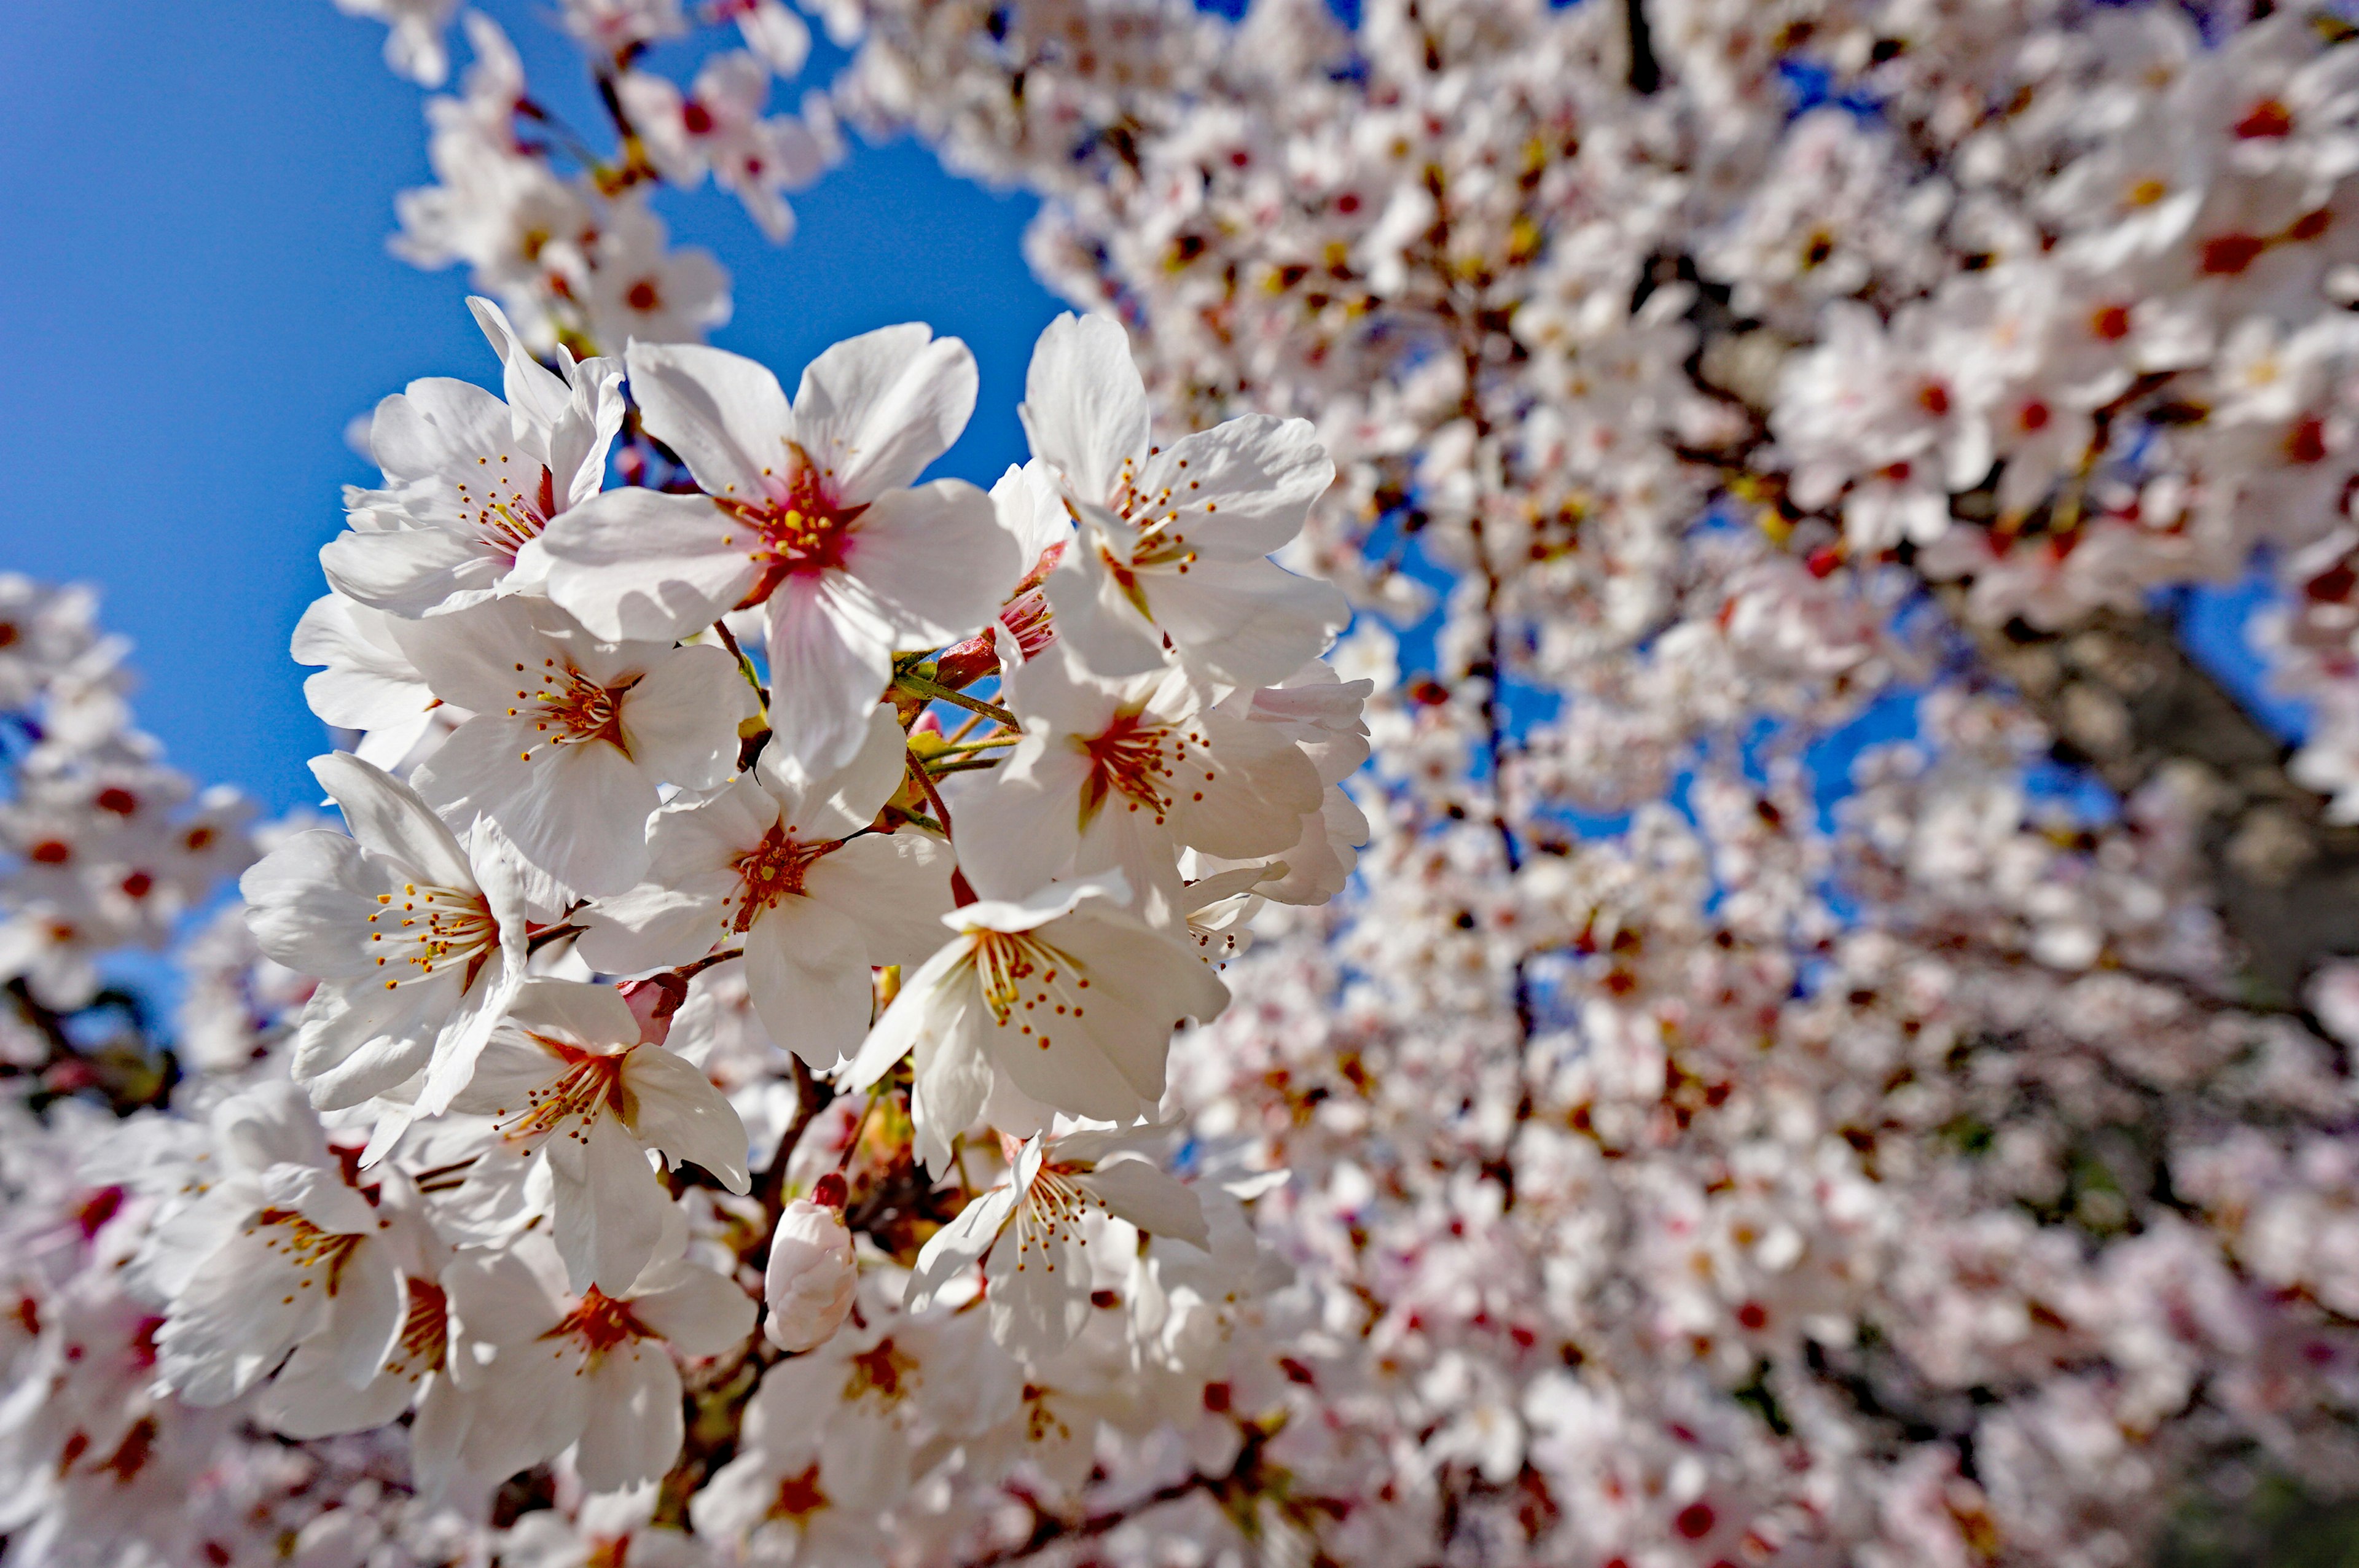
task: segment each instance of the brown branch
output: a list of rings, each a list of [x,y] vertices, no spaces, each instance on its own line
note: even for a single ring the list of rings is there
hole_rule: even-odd
[[[1056,1544],[1097,1539],[1161,1506],[1198,1493],[1206,1494],[1222,1502],[1254,1490],[1262,1467],[1262,1450],[1269,1435],[1257,1426],[1244,1425],[1238,1456],[1226,1472],[1216,1476],[1197,1472],[1125,1504],[1071,1519],[1049,1511],[1027,1491],[1010,1487],[1010,1495],[1033,1511],[1033,1527],[1023,1540],[966,1561],[962,1568],[993,1568],[1023,1561]]]
[[[784,1209],[787,1174],[791,1156],[810,1126],[835,1098],[834,1087],[813,1075],[799,1055],[789,1053],[790,1065],[798,1098],[796,1116],[781,1137],[768,1166],[760,1173],[752,1194],[760,1202],[773,1229]]]
[[[2286,770],[2291,749],[2267,730],[2181,643],[2178,629],[2163,617],[2104,612],[2069,632],[2043,633],[2017,622],[1996,628],[1967,615],[1964,584],[1931,587],[1989,672],[2011,685],[2056,738],[2059,760],[2085,767],[2123,799],[2170,770],[2183,774],[2209,795],[2201,848],[2223,924],[2237,946],[2256,1008],[2296,1006],[2303,981],[2326,957],[2359,952],[2359,830],[2327,822],[2323,799],[2292,782]]]

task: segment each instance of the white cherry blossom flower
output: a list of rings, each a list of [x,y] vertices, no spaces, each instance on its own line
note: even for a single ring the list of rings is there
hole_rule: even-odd
[[[920,1253],[904,1305],[907,1312],[924,1312],[947,1281],[978,1262],[983,1263],[992,1332],[1003,1346],[1035,1361],[1055,1355],[1071,1344],[1089,1320],[1093,1277],[1087,1255],[1095,1214],[1125,1220],[1146,1233],[1172,1236],[1207,1249],[1211,1240],[1197,1195],[1159,1169],[1141,1149],[1136,1131],[1084,1131],[1053,1137],[1039,1132],[1009,1148],[1009,1179],[970,1203],[950,1225],[936,1232]]]
[[[314,760],[311,771],[345,814],[352,836],[320,829],[297,834],[248,871],[239,883],[255,936],[266,956],[321,981],[305,1006],[289,1065],[321,1109],[349,1108],[425,1073],[417,1101],[420,1114],[439,1114],[472,1075],[476,1056],[524,979],[527,917],[520,870],[488,845],[470,853],[409,786],[353,756],[338,753]]]
[[[158,1372],[185,1400],[197,1405],[220,1405],[244,1393],[299,1346],[322,1363],[353,1400],[375,1380],[399,1337],[403,1317],[403,1275],[397,1251],[385,1233],[395,1222],[353,1186],[299,1091],[282,1080],[223,1101],[212,1120],[229,1163],[227,1176],[171,1222],[176,1234],[156,1276],[170,1301],[157,1343]]]
[[[1266,558],[1297,535],[1312,503],[1332,484],[1335,471],[1308,422],[1247,415],[1163,446],[1151,445],[1145,389],[1122,328],[1107,318],[1067,315],[1044,330],[1027,373],[1023,416],[1035,455],[1055,470],[1083,534],[1048,580],[1060,631],[1088,667],[1109,677],[1142,674],[1161,665],[1165,637],[1199,668],[1224,683],[1255,684],[1277,679],[1316,654],[1349,614],[1332,586],[1290,574]]]
[[[422,379],[380,403],[370,429],[370,449],[386,474],[386,490],[347,492],[352,528],[321,549],[321,564],[332,586],[362,603],[408,617],[438,614],[537,585],[542,568],[530,547],[553,517],[597,494],[603,479],[607,450],[624,416],[621,366],[609,360],[566,361],[563,380],[533,358],[496,305],[475,297],[470,308],[504,362],[506,401],[469,383],[445,378]]]
[[[488,816],[527,860],[568,887],[587,894],[619,892],[636,883],[647,868],[647,823],[660,803],[659,784],[709,790],[735,771],[739,724],[756,709],[755,696],[726,650],[713,645],[597,642],[546,600],[510,599],[389,629],[437,697],[473,712],[412,775],[419,795],[452,821]]]
[[[1009,1104],[1008,1124],[1028,1110],[1036,1124],[1045,1124],[1047,1108],[1106,1121],[1134,1121],[1148,1116],[1163,1092],[1170,1033],[1188,1018],[1209,1022],[1226,1005],[1229,992],[1189,946],[1164,936],[1123,908],[1129,892],[1117,871],[1079,881],[1051,884],[1020,900],[975,902],[941,917],[953,938],[911,974],[852,1060],[844,1079],[853,1090],[868,1088],[906,1055],[915,1053],[911,1108],[917,1151],[929,1170],[948,1167],[951,1139],[970,1125],[996,1090]]]
[[[611,1295],[593,1287],[574,1297],[562,1289],[562,1267],[549,1244],[530,1236],[507,1251],[462,1258],[442,1275],[451,1314],[451,1373],[460,1389],[477,1397],[465,1439],[467,1462],[485,1475],[504,1476],[573,1448],[575,1468],[591,1490],[609,1491],[660,1478],[677,1455],[682,1439],[681,1381],[667,1345],[688,1356],[715,1356],[744,1341],[754,1328],[755,1304],[732,1281],[679,1256],[686,1230],[674,1222],[647,1268],[627,1290]]]
[[[833,346],[808,366],[792,406],[767,368],[717,349],[636,343],[625,357],[647,430],[681,457],[705,494],[682,497],[626,486],[573,511],[545,542],[550,595],[601,637],[674,638],[744,603],[766,603],[773,741],[815,771],[842,766],[861,745],[867,713],[886,687],[894,650],[954,642],[989,622],[1022,570],[1014,541],[997,525],[987,496],[963,481],[912,481],[959,434],[973,406],[976,373],[965,345],[916,324],[885,328]]]
[[[326,666],[304,681],[305,697],[313,713],[329,725],[363,733],[353,754],[388,772],[399,768],[445,716],[464,719],[465,709],[446,709],[401,647],[392,629],[400,618],[332,591],[311,602],[297,623],[289,649],[296,663]]]
[[[386,65],[397,74],[429,89],[442,86],[450,68],[444,34],[458,7],[458,0],[336,0],[337,8],[345,15],[380,19],[389,27],[384,49]]]
[[[857,1045],[873,1015],[871,966],[919,963],[939,946],[940,917],[951,909],[951,851],[939,838],[909,827],[888,835],[864,832],[904,778],[907,742],[888,703],[872,708],[864,746],[846,768],[814,780],[766,750],[756,776],[744,776],[708,800],[677,802],[656,816],[650,833],[651,879],[636,891],[597,902],[585,916],[582,956],[610,973],[630,973],[681,963],[742,938],[746,989],[770,1034],[818,1068],[830,1068]]]
[[[1200,683],[1177,665],[1125,679],[1097,679],[1076,668],[1063,643],[1003,675],[1003,701],[1025,721],[1025,735],[1002,766],[986,774],[953,775],[946,791],[959,832],[962,869],[984,896],[1011,897],[1055,877],[1119,869],[1144,903],[1141,913],[1168,925],[1179,889],[1178,849],[1190,847],[1231,861],[1277,854],[1300,838],[1302,817],[1320,809],[1321,784],[1316,769],[1284,725],[1256,722],[1212,703]]]
[[[641,1022],[614,987],[544,978],[526,982],[479,1058],[473,1081],[451,1102],[452,1110],[491,1119],[505,1144],[517,1155],[545,1157],[551,1177],[552,1233],[573,1290],[621,1292],[646,1268],[671,1210],[670,1196],[650,1165],[649,1151],[662,1153],[666,1169],[684,1159],[706,1169],[734,1193],[748,1190],[746,1132],[734,1109],[701,1072],[658,1044],[643,1043]]]

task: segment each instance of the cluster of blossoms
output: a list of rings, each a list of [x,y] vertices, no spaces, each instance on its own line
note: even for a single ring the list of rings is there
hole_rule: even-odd
[[[0,1452],[11,1563],[993,1563],[2116,1565],[2259,1482],[2359,1490],[2359,34],[2331,7],[1914,0],[1371,0],[1348,27],[1315,0],[1258,0],[1234,24],[1172,0],[831,0],[820,15],[851,63],[790,122],[759,117],[809,39],[777,1],[564,0],[624,150],[603,163],[524,95],[511,50],[480,16],[464,94],[432,107],[439,187],[403,206],[407,254],[474,266],[504,393],[429,380],[381,406],[368,437],[385,486],[355,492],[296,643],[315,710],[353,741],[316,768],[350,830],[283,833],[244,882],[251,922],[201,937],[182,1046],[211,1071],[172,1093],[8,1110]],[[834,159],[837,118],[1043,198],[1029,259],[1079,307],[1041,338],[1023,408],[1033,459],[993,488],[919,481],[974,401],[965,350],[900,326],[821,355],[792,398],[761,366],[690,342],[726,308],[710,261],[664,251],[645,192],[712,174],[781,233],[777,191]],[[2275,590],[2257,653],[2310,726],[2288,744],[2188,653],[2188,590],[2260,573]],[[396,66],[439,81],[451,0],[338,0],[389,22]],[[738,38],[685,92],[642,67],[697,19]],[[113,659],[85,632],[43,675],[49,710],[76,709]]]
[[[0,1011],[0,1070],[13,1088],[41,1097],[96,1091],[122,1104],[141,1104],[165,1094],[169,1065],[148,1047],[140,999],[105,974],[102,961],[126,949],[161,951],[182,919],[255,859],[250,804],[226,786],[201,790],[161,762],[159,746],[130,725],[124,642],[100,633],[88,589],[44,588],[15,574],[0,573],[0,977],[9,1005]]]
[[[841,138],[826,95],[810,93],[795,114],[765,114],[774,79],[800,71],[812,44],[804,21],[777,0],[712,0],[708,21],[730,23],[742,47],[712,53],[685,88],[645,65],[647,49],[692,31],[680,0],[563,0],[561,22],[588,58],[618,146],[604,154],[529,92],[516,51],[494,20],[472,10],[462,19],[473,57],[458,93],[428,103],[429,152],[437,184],[400,194],[395,254],[423,268],[467,265],[474,288],[499,298],[533,351],[546,356],[560,342],[581,356],[631,341],[696,341],[732,314],[728,275],[707,251],[673,247],[647,198],[661,183],[693,189],[707,178],[736,197],[772,241],[787,239],[795,222],[783,192],[807,185],[842,156]],[[342,8],[388,21],[387,61],[421,84],[440,87],[450,71],[443,38],[455,0],[337,0]]]
[[[331,588],[297,631],[313,707],[356,742],[312,764],[344,826],[282,830],[240,881],[251,946],[217,942],[200,994],[238,992],[248,1050],[203,1053],[208,1076],[97,1135],[75,1108],[12,1128],[12,1225],[39,1240],[7,1281],[18,1303],[5,1412],[14,1563],[185,1561],[434,1561],[577,1551],[770,1561],[980,1557],[1058,1528],[1110,1444],[1130,1452],[1141,1484],[1212,1491],[1266,1464],[1269,1405],[1227,1394],[1278,1356],[1234,1320],[1284,1276],[1243,1207],[1283,1177],[1162,1115],[1173,1032],[1229,1004],[1218,969],[1266,902],[1319,904],[1343,886],[1367,826],[1334,784],[1365,759],[1364,696],[1318,657],[1349,615],[1339,594],[1273,564],[1333,474],[1306,422],[1249,416],[1158,445],[1122,330],[1067,316],[1041,338],[1022,410],[1037,453],[994,489],[919,478],[966,424],[977,379],[965,346],[904,325],[837,344],[809,366],[792,400],[762,365],[714,349],[633,341],[621,360],[537,362],[495,304],[473,300],[506,393],[427,379],[382,403],[369,429],[386,488],[351,492],[349,528],[321,551]],[[678,470],[667,485],[602,487],[626,413]],[[1190,1442],[1172,1446],[1171,1409],[1195,1412]]]
[[[2352,1077],[2359,683],[2353,493],[2359,427],[2359,54],[2347,16],[2324,5],[1647,0],[1619,5],[1370,1],[1348,27],[1313,0],[1260,0],[1234,25],[1184,5],[871,2],[837,99],[848,123],[924,136],[951,166],[1041,196],[1028,257],[1053,287],[1129,325],[1158,407],[1191,426],[1249,408],[1312,418],[1340,472],[1289,558],[1343,585],[1366,619],[1337,656],[1374,676],[1372,839],[1350,898],[1263,941],[1227,974],[1239,999],[1187,1061],[1177,1098],[1203,1130],[1252,1140],[1294,1175],[1256,1220],[1299,1271],[1305,1330],[1295,1421],[1333,1433],[1330,1465],[1297,1481],[1354,1501],[1315,1533],[1337,1562],[2118,1563],[2147,1552],[2171,1516],[2273,1474],[2328,1495],[2359,1483],[2346,1232]],[[2269,680],[2311,716],[2288,747],[2190,656],[2175,619],[2189,587],[2263,574],[2277,592],[2258,634]]]

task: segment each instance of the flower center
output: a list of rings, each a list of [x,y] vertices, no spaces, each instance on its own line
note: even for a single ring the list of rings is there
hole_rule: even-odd
[[[909,1394],[914,1379],[909,1376],[919,1368],[916,1359],[898,1349],[889,1336],[867,1350],[848,1357],[849,1375],[842,1396],[848,1403],[872,1395],[882,1404],[891,1405]]]
[[[807,843],[786,837],[783,823],[769,827],[759,846],[737,857],[734,864],[742,881],[732,896],[736,905],[729,928],[740,935],[747,931],[760,914],[788,898],[803,896],[803,883],[809,867],[835,847],[835,841]]]
[[[442,1370],[447,1359],[447,1309],[445,1293],[436,1283],[412,1276],[407,1280],[408,1302],[404,1321],[392,1365],[403,1369],[411,1382],[419,1381],[427,1372]]]
[[[762,602],[788,579],[844,568],[852,533],[865,506],[842,506],[834,496],[832,476],[819,470],[800,447],[788,442],[792,466],[791,476],[777,492],[756,500],[720,497],[715,503],[752,532],[744,542],[749,559],[760,565],[763,573],[737,608],[745,608]],[[723,545],[740,544],[734,534],[723,535]]]
[[[531,719],[536,733],[546,738],[520,753],[520,760],[528,761],[539,745],[577,745],[603,741],[629,757],[630,751],[623,733],[621,718],[624,697],[639,677],[632,676],[610,689],[570,665],[560,665],[554,658],[547,658],[536,680],[522,663],[514,667],[527,677],[527,686],[516,691],[517,705],[507,709],[508,716]]]
[[[592,1285],[571,1312],[542,1338],[573,1338],[594,1357],[636,1338],[653,1337],[652,1333],[634,1316],[626,1303],[609,1297]]]
[[[1082,792],[1082,814],[1085,824],[1114,795],[1128,799],[1132,812],[1147,809],[1161,826],[1178,788],[1183,787],[1182,768],[1193,773],[1205,749],[1202,734],[1144,721],[1140,714],[1125,712],[1094,738],[1075,738],[1074,743],[1089,757],[1093,768]],[[1190,759],[1190,748],[1195,747],[1199,759]],[[1205,782],[1212,782],[1212,771],[1204,770]],[[1201,791],[1191,791],[1201,801]]]
[[[818,1484],[820,1465],[814,1460],[804,1471],[782,1478],[769,1511],[769,1517],[803,1520],[827,1508],[831,1500]]]
[[[462,507],[467,510],[479,542],[512,562],[517,548],[539,535],[556,511],[553,476],[547,467],[538,465],[536,478],[513,470],[510,457],[503,454],[495,467],[490,459],[478,459],[483,470],[476,484],[459,482],[456,487]]]
[[[527,1091],[524,1109],[512,1113],[504,1106],[494,1112],[501,1134],[510,1141],[536,1143],[561,1131],[576,1141],[586,1141],[590,1129],[603,1110],[611,1108],[619,1119],[629,1122],[631,1107],[622,1076],[629,1050],[608,1054],[591,1054],[560,1042],[535,1035],[532,1041],[571,1065],[558,1077]]]
[[[416,971],[386,979],[386,989],[423,979],[456,966],[463,968],[462,989],[473,985],[481,964],[500,941],[497,923],[481,893],[407,882],[401,894],[377,894],[378,910],[368,915],[371,946],[391,941],[395,946],[379,950],[375,961],[380,968],[397,964]]]
[[[1067,1238],[1075,1245],[1087,1245],[1079,1222],[1093,1206],[1103,1211],[1105,1206],[1095,1195],[1066,1177],[1078,1172],[1078,1167],[1042,1164],[1017,1205],[1014,1218],[1017,1242],[1016,1272],[1024,1272],[1037,1249],[1045,1273],[1054,1273],[1057,1266],[1057,1243]]]
[[[1091,984],[1072,957],[1029,934],[973,931],[971,961],[984,1000],[1001,1028],[1014,1022],[1025,1035],[1037,1035],[1037,1044],[1045,1051],[1052,1044],[1048,1031],[1054,1017],[1082,1018],[1083,1010],[1078,994]]]
[[[247,1227],[249,1236],[268,1227],[275,1233],[264,1242],[265,1250],[281,1255],[284,1263],[302,1275],[298,1289],[310,1289],[323,1269],[327,1296],[337,1294],[342,1267],[364,1238],[353,1234],[323,1232],[295,1210],[265,1207]],[[291,1293],[283,1299],[291,1304],[295,1298]]]

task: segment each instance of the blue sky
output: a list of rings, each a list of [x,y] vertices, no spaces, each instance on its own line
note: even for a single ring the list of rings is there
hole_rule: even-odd
[[[135,638],[138,719],[191,774],[237,784],[276,811],[316,795],[300,763],[325,745],[285,649],[296,616],[322,589],[315,550],[340,527],[339,487],[374,475],[342,443],[345,422],[415,376],[450,373],[496,385],[495,363],[463,311],[463,273],[421,274],[386,254],[395,191],[428,181],[420,91],[383,69],[381,27],[342,16],[325,0],[242,0],[234,7],[123,0],[107,5],[21,5],[0,64],[0,568],[98,585],[108,626]],[[736,319],[712,341],[770,363],[790,385],[804,361],[838,338],[896,320],[921,319],[972,344],[982,370],[977,417],[940,470],[987,482],[1024,451],[1015,410],[1032,340],[1059,307],[1025,269],[1018,245],[1032,203],[950,178],[917,146],[867,147],[856,142],[850,162],[794,201],[803,226],[788,247],[770,248],[734,202],[709,190],[658,200],[677,239],[705,244],[735,274]],[[484,5],[523,45],[534,87],[563,112],[585,100],[532,0]]]

